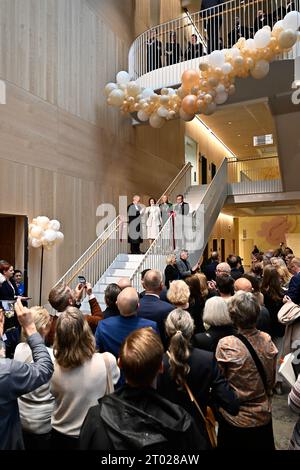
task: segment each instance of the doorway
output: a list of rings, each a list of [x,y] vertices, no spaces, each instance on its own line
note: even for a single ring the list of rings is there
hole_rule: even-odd
[[[23,274],[24,288],[24,294],[27,295],[28,287],[28,220],[27,216],[0,214],[0,259],[4,259],[13,265],[15,269],[21,270]]]
[[[216,165],[213,163],[211,163],[211,179],[212,181],[216,173]]]
[[[202,156],[199,157],[199,162],[201,170],[201,181],[200,179],[201,184],[207,184],[207,161],[206,157],[202,155]]]
[[[225,260],[225,239],[221,238],[220,243],[221,241],[221,248],[220,246],[221,254],[220,252],[221,257],[221,261],[224,262]]]
[[[212,246],[213,253],[214,252],[218,252],[218,239],[213,239]]]
[[[185,136],[185,163],[191,163],[192,167],[191,170],[191,185],[198,185],[198,178],[197,157],[197,142],[196,142],[188,136]]]

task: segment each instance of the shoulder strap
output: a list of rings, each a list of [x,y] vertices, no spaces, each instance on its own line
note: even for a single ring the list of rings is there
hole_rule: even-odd
[[[106,353],[103,353],[102,356],[104,360],[106,371],[106,389],[105,394],[110,394],[114,392],[114,387],[112,379],[111,369],[109,360]]]
[[[186,389],[187,393],[189,394],[190,400],[194,403],[198,410],[204,422],[206,423],[206,421],[207,421],[205,416],[193,394],[191,390],[186,382],[183,383],[183,384]]]
[[[246,347],[251,355],[254,361],[258,371],[263,383],[265,390],[268,396],[267,390],[268,390],[266,373],[264,368],[255,350],[251,344],[245,336],[241,334],[234,334],[234,336],[238,338]]]

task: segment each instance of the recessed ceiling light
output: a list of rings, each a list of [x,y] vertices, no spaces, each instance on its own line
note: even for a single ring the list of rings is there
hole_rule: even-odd
[[[230,125],[233,123],[230,121],[227,123]]]
[[[246,144],[243,146],[247,147],[250,145]]]
[[[240,135],[242,134],[237,134],[238,137],[242,136]]]

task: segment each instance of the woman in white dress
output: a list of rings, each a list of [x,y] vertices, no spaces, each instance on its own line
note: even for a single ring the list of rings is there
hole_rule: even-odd
[[[145,211],[146,221],[147,233],[147,237],[149,240],[149,245],[151,245],[158,235],[162,224],[161,212],[159,206],[156,205],[156,201],[154,198],[150,198],[149,201],[149,205],[146,209]]]

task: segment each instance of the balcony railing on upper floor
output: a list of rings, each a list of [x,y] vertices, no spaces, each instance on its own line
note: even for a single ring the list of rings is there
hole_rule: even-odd
[[[157,26],[141,34],[132,44],[129,54],[129,73],[132,79],[138,82],[140,86],[158,89],[162,87],[175,86],[181,82],[181,75],[187,68],[197,68],[199,64],[199,58],[215,50],[233,47],[240,37],[252,38],[257,30],[268,24],[271,28],[290,11],[295,10],[300,11],[300,0],[231,0],[211,8],[190,14],[186,12],[179,18]],[[300,55],[300,45],[299,40],[290,52],[286,52],[277,57],[280,59],[290,59]]]

